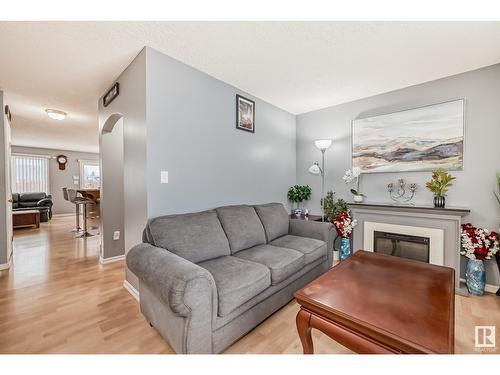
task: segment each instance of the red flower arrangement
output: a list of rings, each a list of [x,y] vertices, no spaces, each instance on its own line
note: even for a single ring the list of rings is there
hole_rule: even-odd
[[[337,234],[341,237],[349,239],[351,234],[353,229],[357,224],[357,220],[352,218],[352,216],[349,210],[346,210],[339,214],[338,214],[337,218],[331,222],[336,226]]]
[[[497,233],[488,231],[487,229],[477,228],[468,223],[462,225],[461,237],[462,241],[462,249],[460,253],[471,259],[475,259],[482,260],[489,259],[499,251],[500,247]]]

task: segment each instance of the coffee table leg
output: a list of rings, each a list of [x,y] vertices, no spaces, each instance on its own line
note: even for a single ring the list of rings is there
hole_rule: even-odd
[[[296,319],[296,323],[298,332],[303,348],[303,354],[313,354],[314,352],[313,344],[311,334],[311,328],[310,323],[311,313],[308,312],[302,309],[301,308],[297,315]]]

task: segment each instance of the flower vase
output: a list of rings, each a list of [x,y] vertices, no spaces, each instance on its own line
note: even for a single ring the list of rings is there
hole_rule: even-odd
[[[497,266],[500,274],[500,251],[498,251],[495,256],[497,264]],[[497,296],[500,296],[500,287],[496,293]]]
[[[349,238],[342,237],[341,239],[340,256],[340,260],[342,261],[346,259],[351,255],[351,251],[350,242]]]
[[[479,296],[483,295],[485,287],[486,281],[486,276],[484,264],[482,260],[474,259],[469,259],[467,263],[466,270],[466,282],[469,293],[473,295]]]
[[[438,195],[434,196],[434,207],[437,208],[444,208],[445,206],[445,197],[443,196],[436,196]]]

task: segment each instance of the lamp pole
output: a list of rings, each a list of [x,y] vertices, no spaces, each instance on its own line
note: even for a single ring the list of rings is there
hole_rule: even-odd
[[[325,217],[324,208],[324,197],[325,177],[325,173],[324,175],[325,167],[325,153],[326,149],[321,149],[322,155],[322,166],[321,170],[322,184],[322,189],[321,208],[322,214],[321,221],[324,222],[324,215]]]
[[[313,166],[310,167],[309,172],[316,175],[321,174],[322,181],[321,198],[320,203],[321,201],[321,212],[322,214],[321,221],[324,222],[325,213],[324,210],[324,201],[325,179],[325,151],[330,147],[332,143],[332,139],[322,139],[314,141],[314,144],[317,149],[321,151],[322,155],[322,163],[320,167],[318,162],[315,162]]]

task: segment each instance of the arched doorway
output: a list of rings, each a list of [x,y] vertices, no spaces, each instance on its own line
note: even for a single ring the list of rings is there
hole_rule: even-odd
[[[100,263],[106,263],[123,258],[125,253],[124,242],[125,238],[124,227],[124,195],[123,172],[124,165],[123,138],[123,115],[119,113],[114,113],[108,117],[104,123],[99,137],[100,147],[101,187],[101,240]]]

